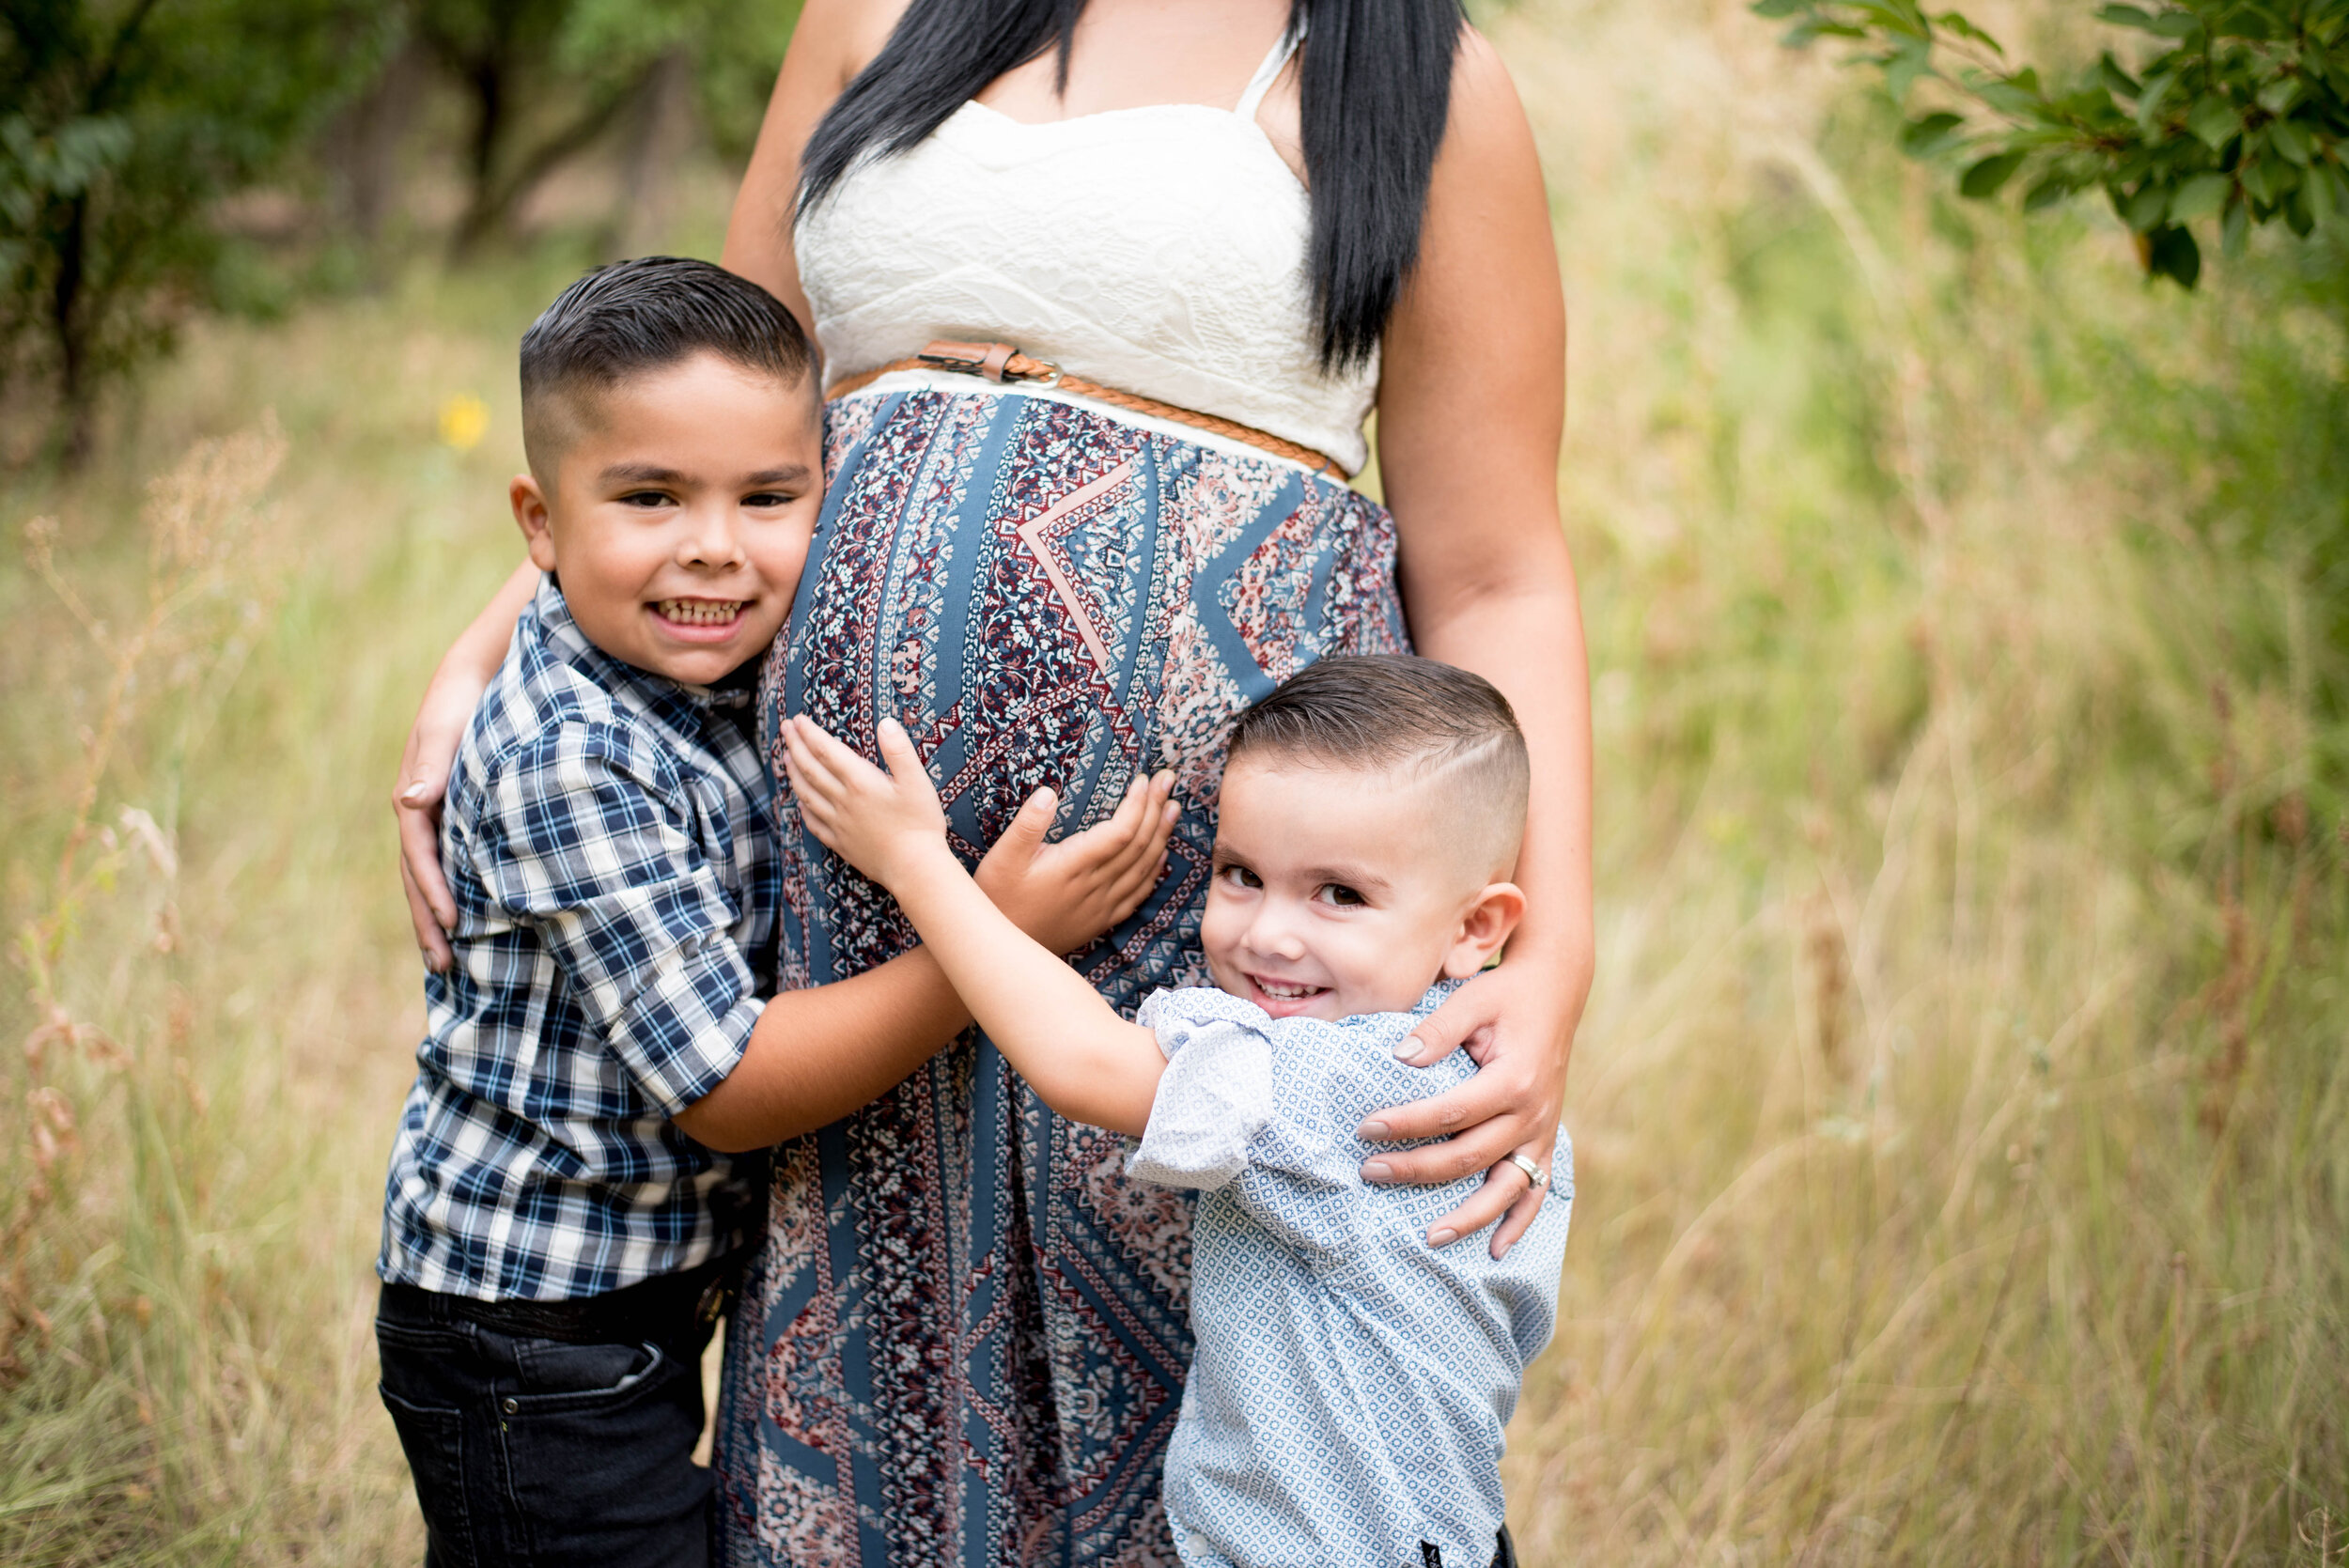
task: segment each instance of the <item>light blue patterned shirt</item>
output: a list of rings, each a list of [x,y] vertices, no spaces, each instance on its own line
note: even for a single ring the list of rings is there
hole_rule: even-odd
[[[1431,1250],[1423,1232],[1478,1188],[1482,1174],[1444,1187],[1369,1187],[1358,1168],[1376,1149],[1354,1131],[1372,1111],[1439,1094],[1474,1076],[1464,1051],[1424,1069],[1396,1061],[1392,1048],[1455,986],[1435,986],[1412,1013],[1274,1020],[1254,1005],[1212,988],[1159,991],[1139,1011],[1169,1059],[1130,1176],[1201,1190],[1194,1229],[1192,1321],[1197,1348],[1166,1463],[1164,1497],[1183,1561],[1194,1568],[1422,1568],[1431,1544],[1448,1568],[1486,1568],[1504,1516],[1498,1465],[1524,1369],[1551,1335],[1572,1198],[1571,1148],[1561,1128],[1551,1198],[1503,1262],[1489,1258],[1490,1230]]]

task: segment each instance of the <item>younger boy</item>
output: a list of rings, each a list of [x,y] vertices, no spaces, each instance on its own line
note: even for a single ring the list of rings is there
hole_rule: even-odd
[[[691,1460],[703,1422],[700,1360],[729,1269],[758,1218],[758,1164],[727,1157],[833,1119],[920,1062],[966,1021],[936,965],[918,951],[841,985],[768,1001],[756,970],[770,968],[782,894],[768,770],[744,722],[757,661],[786,619],[820,504],[821,440],[811,352],[790,314],[758,287],[702,262],[650,257],[592,272],[558,297],[521,341],[526,474],[511,481],[511,507],[543,579],[459,748],[445,806],[441,855],[459,910],[452,969],[428,980],[428,1031],[392,1152],[380,1266],[381,1391],[408,1455],[428,1528],[428,1563],[693,1564],[708,1561],[711,1479]],[[1110,822],[1046,849],[1034,808],[979,868],[990,897],[1041,940],[1071,949],[1124,917],[1154,881],[1170,815],[1162,781],[1133,792]]]
[[[1196,1568],[1472,1568],[1512,1562],[1497,1466],[1524,1366],[1549,1340],[1571,1202],[1570,1147],[1560,1131],[1558,1197],[1502,1262],[1470,1242],[1430,1250],[1422,1234],[1483,1180],[1423,1188],[1366,1187],[1357,1126],[1376,1110],[1457,1085],[1476,1070],[1462,1052],[1424,1070],[1396,1061],[1412,1028],[1498,952],[1523,913],[1524,894],[1511,883],[1529,793],[1526,748],[1504,698],[1480,677],[1423,659],[1347,657],[1310,666],[1241,718],[1231,744],[1201,942],[1218,989],[1159,991],[1128,1024],[1070,970],[993,911],[947,849],[938,800],[904,731],[889,722],[878,736],[888,774],[801,717],[787,731],[790,781],[817,836],[892,891],[988,1033],[1059,1114],[1142,1138],[1129,1174],[1202,1190],[1193,1236],[1194,1360],[1166,1464],[1164,1498],[1183,1560]],[[1527,1158],[1520,1168],[1537,1188],[1550,1177]]]

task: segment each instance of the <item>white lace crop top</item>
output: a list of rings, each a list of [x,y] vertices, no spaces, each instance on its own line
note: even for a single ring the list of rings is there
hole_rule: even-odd
[[[1330,377],[1317,363],[1318,320],[1305,267],[1310,226],[1309,195],[1256,122],[1256,109],[1298,42],[1291,37],[1275,45],[1234,110],[1196,104],[1148,105],[1036,124],[1014,120],[974,101],[965,104],[926,140],[900,155],[865,159],[797,225],[796,252],[830,380],[914,354],[931,338],[1003,341],[1100,384],[1240,422],[1326,453],[1353,474],[1368,457],[1361,427],[1376,394],[1377,362]]]

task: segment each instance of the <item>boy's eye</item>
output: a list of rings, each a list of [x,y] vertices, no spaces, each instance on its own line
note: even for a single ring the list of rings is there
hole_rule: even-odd
[[[795,498],[781,491],[757,491],[745,496],[741,504],[747,507],[765,509],[778,508],[789,505]]]
[[[1366,901],[1358,891],[1343,884],[1325,884],[1320,891],[1321,896],[1328,902],[1340,907],[1360,907],[1365,905]]]
[[[631,508],[649,509],[670,505],[670,497],[665,493],[655,490],[644,490],[626,493],[619,498],[621,505]]]
[[[1260,889],[1263,885],[1261,878],[1252,871],[1243,866],[1231,865],[1225,867],[1219,875],[1236,887],[1252,890]]]

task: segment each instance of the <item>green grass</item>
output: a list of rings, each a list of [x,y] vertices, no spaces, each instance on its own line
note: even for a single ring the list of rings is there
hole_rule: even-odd
[[[1580,1188],[1556,1344],[1530,1376],[1505,1471],[1530,1563],[2349,1561],[2349,272],[2337,246],[2265,249],[2187,297],[2141,284],[2122,236],[2097,213],[2022,220],[1958,203],[1888,151],[1884,115],[1737,9],[1680,0],[1525,0],[1493,23],[1542,135],[1575,320],[1564,494],[1596,661],[1602,967],[1569,1089]],[[388,293],[202,331],[143,387],[91,475],[0,493],[0,526],[54,516],[58,570],[119,639],[149,591],[144,480],[273,411],[286,455],[266,484],[258,446],[228,458],[201,531],[221,549],[173,567],[194,586],[128,694],[79,865],[103,874],[56,893],[85,751],[110,680],[96,645],[11,551],[0,567],[0,789],[6,928],[45,931],[58,957],[0,998],[0,1037],[23,1038],[55,1000],[92,1034],[0,1057],[0,1560],[36,1563],[382,1562],[420,1549],[398,1452],[372,1391],[370,1270],[382,1158],[421,1012],[383,802],[409,711],[438,650],[515,557],[502,482],[518,459],[510,353],[519,328],[580,258],[558,245],[453,277],[420,268]],[[436,411],[457,394],[490,401],[489,439],[468,454],[438,442]],[[123,821],[147,810],[177,855],[169,871]],[[36,1203],[36,1116],[58,1144]],[[710,249],[712,211],[679,247]]]

